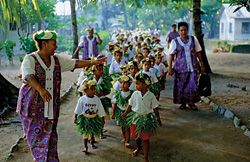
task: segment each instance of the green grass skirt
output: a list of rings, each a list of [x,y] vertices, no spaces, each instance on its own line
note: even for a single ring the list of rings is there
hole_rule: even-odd
[[[82,134],[92,134],[96,136],[100,136],[102,130],[104,126],[104,125],[101,118],[97,115],[96,117],[92,118],[88,118],[83,115],[79,115],[78,117],[77,126],[77,130]]]

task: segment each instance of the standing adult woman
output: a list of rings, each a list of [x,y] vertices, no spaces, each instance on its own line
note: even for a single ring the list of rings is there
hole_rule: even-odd
[[[205,69],[201,57],[201,47],[196,37],[188,35],[188,24],[185,22],[179,22],[178,25],[178,31],[180,36],[171,41],[169,50],[168,71],[169,76],[174,74],[174,81],[173,100],[175,104],[181,104],[180,109],[187,109],[186,105],[188,104],[189,108],[193,110],[198,110],[195,104],[197,102],[201,99],[198,93],[198,75],[200,72],[203,73]]]
[[[56,41],[57,35],[54,31],[42,30],[37,32],[33,36],[38,50],[25,56],[21,66],[21,69],[23,84],[20,89],[17,107],[17,111],[20,115],[24,132],[26,136],[29,147],[36,162],[55,162],[59,161],[57,150],[57,142],[58,136],[56,131],[59,114],[60,106],[61,72],[98,64],[103,63],[106,59],[95,60],[97,61],[85,60],[72,60],[61,55],[55,55],[55,51],[57,47],[57,43]]]
[[[79,53],[80,49],[83,49],[82,58],[82,59],[86,60],[93,57],[97,57],[98,53],[98,45],[102,44],[102,40],[98,34],[99,33],[94,33],[94,29],[92,28],[88,28],[85,30],[89,33],[88,34],[87,36],[81,36],[80,38],[80,42],[76,50],[73,55],[74,56],[75,56]]]

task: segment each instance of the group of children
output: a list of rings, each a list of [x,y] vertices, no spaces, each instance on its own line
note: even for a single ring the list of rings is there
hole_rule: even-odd
[[[80,75],[78,83],[78,88],[80,96],[75,111],[75,118],[74,123],[77,124],[78,131],[83,135],[84,143],[84,152],[88,155],[88,148],[89,136],[92,148],[96,148],[95,143],[95,136],[99,136],[103,139],[104,116],[109,114],[109,108],[112,108],[111,119],[115,119],[121,128],[125,147],[131,148],[130,139],[135,139],[137,147],[132,153],[135,157],[142,149],[144,153],[144,161],[148,162],[149,142],[149,138],[154,134],[157,127],[162,125],[158,110],[160,93],[165,87],[166,67],[165,54],[158,38],[142,32],[138,33],[134,36],[129,32],[117,32],[110,43],[109,43],[107,51],[104,56],[107,57],[107,65],[97,65],[84,69],[82,74]]]

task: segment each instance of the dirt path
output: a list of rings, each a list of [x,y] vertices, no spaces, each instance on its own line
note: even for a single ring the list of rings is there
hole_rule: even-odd
[[[162,93],[161,104],[162,110],[160,111],[163,121],[163,127],[160,128],[156,137],[151,140],[150,160],[154,162],[165,162],[172,161],[176,162],[183,161],[195,161],[199,162],[203,161],[230,162],[241,162],[250,161],[250,157],[249,153],[250,147],[250,139],[243,135],[243,131],[234,127],[232,122],[210,111],[209,106],[203,103],[199,104],[200,111],[196,112],[188,111],[181,111],[175,108],[178,106],[172,104],[172,86],[173,80],[169,77],[167,81],[167,89]],[[222,54],[218,55],[212,54],[207,57],[214,73],[211,77],[212,83],[212,94],[211,99],[226,107],[231,110],[242,119],[243,123],[250,129],[250,72],[249,68],[250,62],[250,55],[236,54]],[[104,140],[98,140],[98,150],[90,150],[93,153],[87,157],[81,152],[82,146],[81,136],[75,131],[75,127],[72,116],[76,102],[76,98],[73,91],[72,91],[65,102],[61,106],[61,113],[58,127],[59,141],[58,145],[59,149],[59,155],[62,162],[92,161],[101,162],[116,162],[119,160],[123,162],[131,161],[134,162],[141,161],[143,156],[132,158],[130,155],[131,150],[122,147],[120,129],[115,125],[114,121],[107,121],[105,128],[109,137]],[[11,146],[15,143],[16,139],[23,134],[20,124],[9,124],[11,125],[0,126],[0,161],[4,161],[4,159],[7,155]],[[17,152],[15,152],[12,161],[17,161],[24,162],[32,160],[31,156],[25,141],[21,143]],[[77,77],[77,73],[66,72],[63,76],[62,91],[66,90],[68,85],[73,83]],[[1,72],[15,85],[20,85],[20,81],[15,77],[17,72],[15,68],[4,71],[7,68],[1,69],[0,67]],[[16,114],[11,114],[11,118],[6,121],[18,121]],[[246,86],[246,90],[241,89]],[[229,86],[232,85],[237,87]]]
[[[200,111],[196,112],[190,111],[183,111],[176,109],[175,105],[171,104],[172,101],[168,98],[162,98],[161,102],[162,108],[160,112],[163,123],[163,127],[159,128],[158,133],[151,141],[150,158],[152,162],[164,162],[193,161],[202,162],[200,161],[234,162],[238,161],[245,162],[250,161],[250,157],[249,153],[250,147],[250,140],[242,134],[242,130],[235,129],[230,121],[219,117],[214,113],[209,110],[209,106],[203,103],[199,103]],[[89,162],[116,162],[119,160],[123,162],[134,162],[141,161],[143,156],[142,154],[137,157],[130,157],[131,150],[124,148],[121,142],[120,128],[115,125],[114,121],[107,121],[106,127],[108,138],[101,140],[97,138],[98,144],[97,142],[98,149],[94,150],[90,149],[91,155],[87,156],[82,153],[82,143],[81,136],[76,131],[73,122],[73,112],[77,100],[73,91],[72,91],[65,102],[61,106],[61,113],[58,127],[59,141],[59,157],[62,162],[78,162],[82,161]],[[31,161],[31,156],[25,141],[19,146],[19,151],[14,154],[13,162]]]

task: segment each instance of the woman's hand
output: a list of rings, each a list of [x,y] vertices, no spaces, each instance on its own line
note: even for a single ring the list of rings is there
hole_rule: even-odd
[[[101,58],[97,60],[99,65],[100,64],[106,63],[107,59],[107,57],[102,57],[104,58]]]
[[[173,71],[172,67],[169,67],[168,70],[167,75],[172,76],[173,75]]]
[[[40,96],[42,97],[45,102],[49,102],[52,98],[51,94],[45,89],[43,87],[39,92]]]
[[[205,73],[205,66],[203,64],[200,66],[200,70],[201,74]]]

